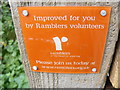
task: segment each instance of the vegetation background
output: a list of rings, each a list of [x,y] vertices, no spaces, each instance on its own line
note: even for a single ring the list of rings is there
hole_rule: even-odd
[[[0,41],[0,89],[7,88],[27,88],[29,87],[27,78],[24,72],[23,66],[22,63],[20,54],[17,41],[16,38],[15,32],[14,30],[14,26],[12,20],[9,4],[7,0],[0,0],[0,38],[1,36]]]

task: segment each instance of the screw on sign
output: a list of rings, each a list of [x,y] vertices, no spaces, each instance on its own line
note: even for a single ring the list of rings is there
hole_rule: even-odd
[[[37,66],[33,66],[33,69],[36,70],[39,68]]]
[[[29,16],[27,15],[29,14],[27,10],[23,10],[22,14],[25,16]]]
[[[100,14],[103,16],[106,16],[107,14],[106,10],[101,10]]]
[[[93,68],[92,71],[95,72],[98,70],[95,68]]]

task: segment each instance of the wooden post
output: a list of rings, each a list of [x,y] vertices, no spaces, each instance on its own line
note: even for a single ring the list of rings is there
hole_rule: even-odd
[[[25,71],[29,79],[31,89],[32,88],[103,88],[106,82],[107,73],[108,73],[112,59],[116,42],[118,38],[118,30],[119,32],[118,23],[118,10],[119,0],[113,0],[113,2],[107,2],[110,0],[84,0],[87,2],[83,2],[83,0],[9,0],[10,5],[12,13],[13,20],[15,28],[16,35],[18,40],[20,50],[22,57],[23,62]],[[101,71],[99,74],[66,74],[50,73],[36,72],[32,72],[30,69],[29,61],[28,60],[28,55],[27,57],[25,46],[23,42],[23,38],[21,30],[19,17],[17,7],[22,7],[24,6],[112,6],[112,9],[110,21],[109,30],[107,38],[107,41],[102,64]],[[40,2],[41,1],[43,2]]]
[[[113,86],[113,87],[118,88],[120,88],[120,37],[119,35],[119,40],[117,44],[115,55],[114,60],[111,71],[110,76],[110,80]]]

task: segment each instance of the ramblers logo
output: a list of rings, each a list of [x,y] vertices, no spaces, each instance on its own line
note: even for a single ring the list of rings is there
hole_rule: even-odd
[[[67,42],[68,40],[68,38],[67,37],[63,37],[62,36],[61,41],[59,37],[54,37],[53,39],[55,43],[56,49],[57,50],[62,50],[62,42]]]

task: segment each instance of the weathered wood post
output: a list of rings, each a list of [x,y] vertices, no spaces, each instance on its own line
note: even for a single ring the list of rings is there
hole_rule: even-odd
[[[116,42],[118,38],[119,27],[118,26],[118,14],[119,0],[83,0],[68,0],[9,0],[10,5],[15,28],[16,35],[18,40],[20,51],[22,56],[23,62],[25,69],[25,71],[29,79],[31,89],[32,88],[103,88],[105,84],[106,80],[107,74],[109,70],[113,55]],[[56,43],[56,49],[54,48]],[[53,39],[47,39],[51,38]],[[63,49],[62,47],[63,44]]]
[[[116,49],[115,56],[114,58],[112,67],[110,75],[110,80],[113,86],[113,87],[118,88],[120,88],[120,35],[119,38]]]

